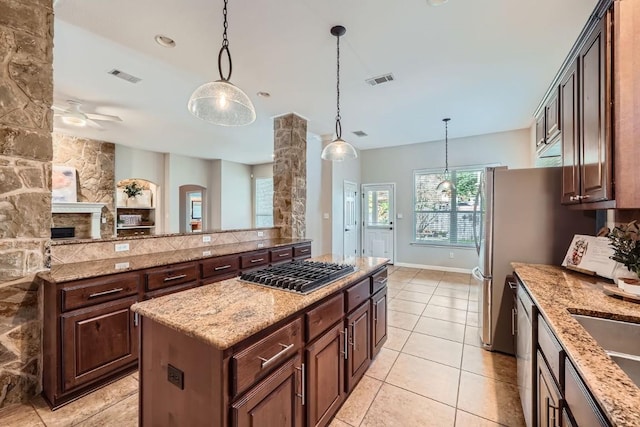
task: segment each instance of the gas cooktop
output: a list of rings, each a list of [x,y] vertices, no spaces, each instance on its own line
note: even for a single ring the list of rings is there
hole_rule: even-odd
[[[287,263],[256,270],[245,273],[240,276],[241,280],[252,283],[269,287],[290,291],[301,294],[306,294],[321,287],[325,286],[335,281],[356,271],[353,265],[307,261],[294,261]]]

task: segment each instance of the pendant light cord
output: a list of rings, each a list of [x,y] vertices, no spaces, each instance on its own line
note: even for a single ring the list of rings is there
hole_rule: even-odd
[[[445,120],[445,174],[448,174],[448,126],[448,120]]]
[[[220,79],[224,81],[229,81],[231,77],[232,71],[232,62],[230,53],[229,48],[229,44],[227,32],[228,30],[227,10],[228,0],[224,0],[223,13],[223,37],[222,46],[219,52],[218,59],[218,67]],[[223,76],[222,65],[222,56],[225,51],[227,56],[229,64],[229,71],[226,77]]]
[[[337,139],[341,139],[341,132],[342,130],[341,126],[340,103],[340,45],[339,41],[341,36],[336,36],[337,40],[337,80],[336,78],[337,84],[336,86],[337,90],[337,103],[336,126],[336,135]]]

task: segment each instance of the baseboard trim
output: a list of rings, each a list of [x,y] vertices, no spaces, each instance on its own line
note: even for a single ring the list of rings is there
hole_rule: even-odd
[[[396,262],[393,265],[400,267],[414,268],[430,270],[436,270],[450,272],[471,274],[471,269],[460,268],[430,265],[421,264],[405,263]]]

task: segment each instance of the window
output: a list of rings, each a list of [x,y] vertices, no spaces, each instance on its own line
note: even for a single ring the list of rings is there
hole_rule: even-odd
[[[414,172],[414,243],[439,245],[466,246],[474,246],[474,213],[476,197],[479,187],[481,171],[478,167],[474,169],[461,169],[450,171],[450,178],[456,188],[448,194],[436,191],[437,185],[445,179],[443,171],[423,170]],[[478,227],[481,221],[475,221]]]
[[[255,227],[273,227],[273,178],[255,178]]]

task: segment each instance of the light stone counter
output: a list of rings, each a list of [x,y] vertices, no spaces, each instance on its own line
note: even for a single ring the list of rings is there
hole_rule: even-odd
[[[534,300],[541,313],[559,340],[590,390],[612,424],[616,426],[640,426],[640,390],[584,329],[570,314],[577,314],[640,323],[640,305],[620,300],[604,294],[602,286],[606,284],[603,280],[577,273],[555,266],[512,263],[513,267]]]
[[[58,283],[118,273],[191,261],[233,254],[239,254],[258,250],[276,248],[282,246],[310,243],[312,240],[304,239],[276,238],[269,239],[209,246],[126,257],[115,258],[75,263],[52,265],[50,271],[38,274],[46,282]]]
[[[187,335],[201,340],[221,350],[225,350],[258,332],[288,317],[346,286],[367,276],[387,263],[388,259],[378,258],[345,258],[334,254],[313,258],[313,261],[331,262],[353,264],[357,271],[329,285],[305,295],[301,295],[286,291],[264,287],[232,279],[207,285],[132,305],[132,310],[161,324]]]

